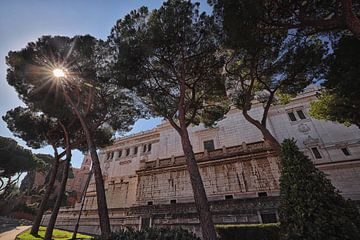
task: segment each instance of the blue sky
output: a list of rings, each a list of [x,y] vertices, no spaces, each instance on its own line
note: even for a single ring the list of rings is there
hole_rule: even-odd
[[[72,36],[76,35],[89,34],[102,39],[106,39],[117,19],[121,18],[130,11],[144,5],[151,9],[159,7],[163,1],[155,0],[1,0],[0,5],[0,115],[3,116],[7,111],[22,104],[13,88],[8,85],[6,79],[6,70],[5,57],[10,50],[18,50],[25,47],[28,42],[34,41],[42,35],[59,35]],[[130,133],[135,133],[144,130],[150,129],[160,123],[160,119],[153,119],[149,120],[139,120]],[[12,133],[8,130],[5,123],[0,119],[0,136],[13,137]],[[77,167],[81,165],[82,155],[79,151],[74,151],[72,164]],[[201,0],[201,9],[205,11],[211,11],[205,0]],[[52,153],[51,148],[44,148],[33,152]],[[25,145],[18,138],[20,144]]]

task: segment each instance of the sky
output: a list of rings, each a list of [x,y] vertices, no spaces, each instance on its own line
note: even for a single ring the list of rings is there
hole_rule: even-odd
[[[106,39],[109,34],[112,27],[116,22],[132,10],[145,5],[150,9],[158,8],[164,2],[160,0],[0,0],[0,116],[2,116],[9,110],[23,104],[19,99],[14,89],[6,83],[6,67],[5,58],[10,50],[15,51],[25,47],[28,42],[36,41],[40,37],[44,35],[58,35],[69,36],[89,34],[100,39]],[[162,121],[160,118],[147,120],[140,120],[134,125],[133,130],[127,134],[135,133],[153,128]],[[73,151],[73,155],[72,166],[79,167],[83,157],[79,151]],[[14,137],[7,128],[5,123],[1,118],[0,123],[0,135],[7,137]],[[42,149],[32,151],[36,153],[44,153],[53,154],[50,146]],[[201,0],[201,10],[209,12],[211,11],[205,0]],[[22,146],[26,147],[24,142],[16,138],[16,139]]]

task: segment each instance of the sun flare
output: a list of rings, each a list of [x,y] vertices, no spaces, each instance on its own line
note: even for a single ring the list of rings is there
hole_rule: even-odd
[[[65,72],[61,69],[58,68],[53,70],[53,75],[58,78],[65,77]]]

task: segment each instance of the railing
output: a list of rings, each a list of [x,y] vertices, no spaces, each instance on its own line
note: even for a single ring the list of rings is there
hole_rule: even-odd
[[[240,145],[229,147],[224,147],[220,149],[217,149],[213,151],[209,151],[209,152],[205,150],[204,152],[195,153],[195,159],[199,162],[201,162],[213,159],[235,155],[246,155],[254,152],[271,150],[271,148],[263,142],[257,142],[248,144],[244,142]],[[165,167],[182,165],[186,163],[185,156],[173,156],[169,158],[159,159],[148,161],[142,160],[140,163],[140,169],[143,170],[158,168]]]

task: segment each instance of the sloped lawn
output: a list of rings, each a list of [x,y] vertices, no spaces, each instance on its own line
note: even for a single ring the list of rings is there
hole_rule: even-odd
[[[38,234],[40,234],[38,236],[34,236],[30,234],[30,229],[19,235],[18,235],[16,239],[19,240],[35,240],[44,239],[44,237],[46,229],[45,227],[40,227]],[[65,231],[56,229],[54,229],[53,233],[53,237],[52,239],[56,240],[60,240],[71,239],[72,235],[72,232]],[[93,237],[91,236],[81,234],[77,234],[77,238],[80,239],[90,239]]]

